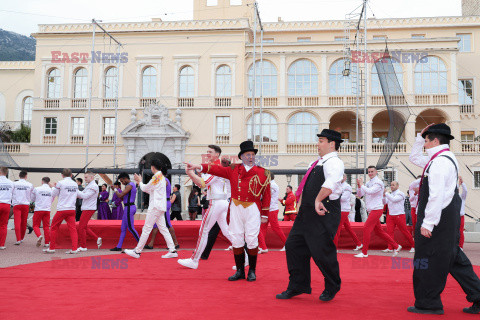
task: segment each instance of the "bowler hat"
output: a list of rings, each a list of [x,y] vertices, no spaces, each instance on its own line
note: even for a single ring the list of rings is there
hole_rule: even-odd
[[[441,134],[445,136],[450,140],[453,140],[454,138],[455,137],[451,135],[451,130],[449,126],[444,123],[439,123],[441,124],[435,124],[428,128],[422,135],[423,138],[425,138],[428,134],[433,133],[437,134]]]
[[[324,137],[328,139],[329,140],[342,142],[344,141],[341,137],[341,133],[334,130],[328,129],[323,129],[321,133],[316,135],[319,137]]]

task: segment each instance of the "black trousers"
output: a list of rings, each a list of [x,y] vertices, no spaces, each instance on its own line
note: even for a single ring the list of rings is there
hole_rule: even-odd
[[[220,231],[220,227],[219,226],[216,222],[209,232],[208,237],[207,244],[201,256],[201,259],[208,259],[208,258],[215,243],[217,238]]]
[[[82,213],[81,206],[81,205],[76,205],[76,221],[78,222],[80,219]]]
[[[175,218],[179,221],[182,221],[183,220],[181,215],[181,211],[173,211],[172,209],[171,213],[170,220],[174,220]]]
[[[311,293],[311,274],[310,263],[311,257],[323,275],[325,280],[325,289],[332,293],[337,293],[340,289],[341,281],[339,271],[339,266],[337,258],[337,249],[334,243],[334,238],[339,225],[341,216],[340,212],[336,213],[329,212],[324,216],[319,216],[315,211],[313,207],[308,208],[301,208],[292,228],[285,244],[288,270],[290,275],[288,288],[297,291],[304,293]]]

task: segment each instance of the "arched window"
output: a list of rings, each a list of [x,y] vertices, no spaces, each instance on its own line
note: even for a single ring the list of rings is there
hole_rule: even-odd
[[[50,70],[48,74],[47,81],[48,79],[48,84],[47,88],[48,88],[47,94],[47,98],[51,98],[52,99],[61,97],[61,91],[60,93],[61,87],[61,78],[59,69],[55,68],[51,70]]]
[[[193,97],[195,93],[194,86],[194,72],[193,68],[189,66],[185,66],[180,70],[179,81],[179,96],[182,97]]]
[[[445,65],[443,61],[436,57],[430,56],[424,58],[416,64],[415,69],[415,94],[447,94],[447,73]]]
[[[311,61],[304,59],[295,62],[291,65],[288,71],[288,96],[318,96],[318,72],[316,67]]]
[[[104,86],[105,98],[110,99],[112,99],[117,98],[118,88],[117,77],[118,71],[116,67],[111,67],[106,70],[105,75],[105,82]]]
[[[393,70],[387,67],[385,71],[386,71],[386,79],[389,84],[391,84],[389,87],[388,93],[398,95],[402,94],[403,84],[403,70],[401,64],[394,60],[392,60]],[[371,95],[384,95],[381,87],[376,65],[374,64],[372,68],[371,91]],[[398,80],[399,86],[395,85],[396,81],[395,76]],[[388,60],[391,58],[386,58],[383,60]],[[389,63],[389,61],[385,61],[385,63]]]
[[[318,120],[311,113],[305,112],[300,112],[295,114],[289,119],[288,124],[288,143],[315,143],[317,140],[318,127],[319,125]]]
[[[253,140],[255,142],[278,142],[278,132],[277,121],[274,116],[268,113],[262,113],[260,117],[260,113],[256,113],[254,116],[255,124],[254,128],[255,132],[255,139],[252,139],[252,117],[248,120],[247,129],[247,136],[249,140]],[[260,126],[262,131],[260,135]],[[262,136],[262,139],[259,137]]]
[[[74,75],[74,98],[87,98],[88,94],[88,77],[87,70],[84,68],[80,68],[78,69],[77,69]]]
[[[345,95],[353,95],[352,84],[352,73],[355,72],[356,64],[348,62],[347,63],[350,67],[350,74],[346,76],[342,75],[345,69],[345,59],[340,59],[342,60],[338,60],[332,64],[329,70],[329,94],[334,96]]]
[[[255,65],[256,67],[256,79],[255,96],[260,97],[262,90],[262,82],[263,84],[263,97],[277,97],[277,71],[274,65],[270,62],[264,60],[262,65],[261,61],[257,61]],[[249,97],[253,97],[253,80],[254,74],[252,65],[249,70],[248,76],[249,86]]]
[[[222,65],[217,69],[216,74],[216,97],[230,97],[231,95],[232,80],[232,76],[230,67],[226,65]]]
[[[22,110],[23,108],[22,117],[22,123],[28,126],[30,126],[31,122],[33,105],[33,98],[29,96],[23,99],[23,103]]]
[[[142,97],[147,98],[152,98],[156,97],[156,79],[157,73],[155,68],[150,66],[151,67],[147,67],[143,70],[142,77]]]

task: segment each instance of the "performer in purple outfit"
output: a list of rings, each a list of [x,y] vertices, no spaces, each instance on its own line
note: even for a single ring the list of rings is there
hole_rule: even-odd
[[[117,220],[122,220],[124,209],[122,203],[122,199],[118,197],[117,193],[115,192],[121,193],[122,191],[121,187],[121,183],[118,181],[114,183],[114,189],[113,187],[114,193],[112,199],[112,219]]]
[[[109,199],[109,193],[107,190],[107,184],[103,184],[102,187],[102,191],[99,195],[100,201],[98,209],[98,219],[101,220],[107,220],[111,219],[111,212],[110,207],[108,203]]]

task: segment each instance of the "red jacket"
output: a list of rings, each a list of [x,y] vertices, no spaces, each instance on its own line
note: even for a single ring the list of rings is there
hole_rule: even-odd
[[[223,167],[218,165],[206,164],[202,164],[202,172],[221,177],[229,180],[231,187],[231,198],[233,202],[243,202],[244,207],[247,207],[250,203],[255,203],[259,209],[261,215],[268,216],[270,205],[271,196],[270,191],[270,172],[262,167],[254,166],[247,172],[242,164],[234,164],[228,167]]]
[[[285,214],[295,214],[297,213],[296,206],[296,197],[294,193],[292,192],[290,192],[287,196],[286,200],[281,200],[282,205],[286,206],[285,207]]]

